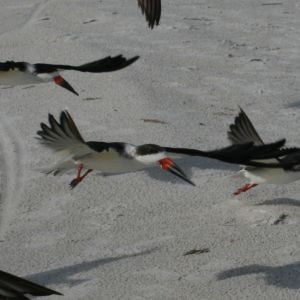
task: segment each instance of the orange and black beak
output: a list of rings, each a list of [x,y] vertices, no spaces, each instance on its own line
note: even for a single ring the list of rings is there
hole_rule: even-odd
[[[159,161],[160,165],[162,169],[168,171],[178,177],[190,184],[194,186],[196,185],[187,177],[187,176],[179,166],[175,164],[175,162],[171,159],[167,157]]]
[[[56,84],[64,88],[78,96],[80,95],[73,89],[73,88],[62,76],[58,75],[59,76],[55,76],[53,79]]]

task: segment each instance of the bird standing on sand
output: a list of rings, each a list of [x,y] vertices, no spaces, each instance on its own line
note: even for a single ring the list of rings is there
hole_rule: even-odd
[[[138,59],[137,56],[130,59],[126,59],[121,55],[113,57],[109,56],[105,58],[85,64],[78,66],[65,65],[43,64],[38,63],[36,64],[31,64],[27,62],[19,62],[9,61],[2,63],[0,61],[0,85],[19,85],[34,84],[46,82],[53,82],[78,96],[78,94],[68,82],[60,75],[59,71],[72,70],[82,72],[96,73],[111,72],[120,70],[130,65]]]
[[[27,300],[31,299],[24,295],[28,294],[34,296],[42,296],[59,295],[63,295],[60,293],[43,286],[22,278],[16,276],[12,274],[2,271],[0,271],[0,299],[23,300]]]
[[[195,185],[172,159],[184,156],[199,156],[211,158],[233,163],[243,163],[247,165],[255,165],[260,164],[250,160],[269,158],[274,156],[278,149],[284,145],[285,141],[283,140],[272,144],[260,146],[253,146],[253,143],[227,147],[222,149],[210,151],[202,151],[194,149],[182,148],[164,147],[153,144],[147,144],[136,146],[132,144],[120,142],[102,142],[93,141],[85,142],[81,135],[70,114],[66,110],[61,112],[59,121],[56,120],[53,115],[49,114],[48,118],[50,126],[41,122],[41,130],[37,132],[39,142],[43,145],[59,153],[61,159],[53,166],[43,169],[46,174],[52,173],[55,175],[62,174],[71,169],[77,169],[77,176],[71,181],[70,186],[72,188],[76,187],[92,170],[99,170],[104,174],[114,174],[132,172],[159,165],[164,170],[168,171],[190,184]],[[88,170],[82,176],[81,174],[84,168]]]

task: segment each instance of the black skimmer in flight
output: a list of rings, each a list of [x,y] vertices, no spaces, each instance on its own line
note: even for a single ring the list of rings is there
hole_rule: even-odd
[[[0,270],[0,299],[9,300],[27,300],[32,299],[25,295],[38,296],[63,295],[60,293],[43,286],[22,278],[16,276],[6,272]]]
[[[148,23],[148,25],[152,30],[154,26],[159,24],[160,19],[161,15],[161,0],[138,0],[138,5],[141,9],[143,14],[145,14],[146,20]]]
[[[79,66],[44,64],[39,63],[35,64],[31,64],[26,62],[19,62],[9,61],[2,63],[0,61],[0,85],[15,85],[34,84],[46,82],[53,82],[78,96],[78,94],[68,82],[60,75],[60,71],[71,70],[82,72],[99,73],[116,71],[124,68],[130,65],[138,59],[137,56],[130,59],[126,59],[121,55],[113,57],[109,56],[105,58],[85,64]]]
[[[275,158],[270,160],[261,161],[261,166],[246,166],[240,171],[245,178],[249,179],[250,182],[246,184],[233,194],[238,195],[243,192],[245,192],[259,184],[265,183],[272,184],[283,184],[292,182],[300,179],[300,172],[297,168],[300,164],[300,149],[294,148],[290,148],[291,152],[284,155],[275,156]],[[235,145],[242,144],[251,142],[255,145],[265,145],[261,137],[260,137],[252,123],[244,111],[240,108],[240,113],[235,119],[234,123],[230,125],[230,129],[228,132],[228,139]]]
[[[164,170],[168,171],[185,181],[193,185],[193,183],[173,160],[173,158],[178,158],[186,155],[207,157],[221,160],[226,162],[250,165],[256,166],[260,162],[252,162],[253,159],[261,159],[274,157],[273,153],[285,144],[284,140],[269,145],[255,146],[251,143],[240,145],[234,145],[221,149],[206,152],[194,149],[165,147],[152,144],[147,144],[136,146],[128,143],[116,142],[99,142],[93,141],[85,142],[75,124],[70,114],[66,110],[61,112],[59,121],[56,120],[53,115],[49,114],[48,118],[50,126],[41,122],[41,130],[37,132],[38,138],[41,144],[59,153],[61,159],[53,166],[43,171],[48,174],[52,173],[55,175],[61,174],[71,169],[77,169],[77,177],[71,181],[70,186],[72,188],[76,187],[92,170],[99,170],[104,174],[114,174],[138,171],[153,166],[159,166]],[[84,169],[88,170],[82,175],[83,168]]]

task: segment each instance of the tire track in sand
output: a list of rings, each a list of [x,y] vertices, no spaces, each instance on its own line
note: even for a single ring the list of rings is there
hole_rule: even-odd
[[[5,234],[12,220],[13,220],[16,206],[19,201],[23,188],[23,179],[24,172],[22,163],[23,159],[23,150],[19,138],[14,129],[13,124],[8,122],[3,113],[0,117],[0,237],[1,241],[5,238]]]

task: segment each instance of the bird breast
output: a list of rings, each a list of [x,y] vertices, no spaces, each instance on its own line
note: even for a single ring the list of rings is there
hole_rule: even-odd
[[[296,181],[300,179],[300,172],[298,172],[286,171],[280,168],[253,168],[249,167],[251,168],[245,168],[243,171],[245,177],[249,179],[250,179],[251,183],[254,183],[258,184],[262,183],[275,184],[284,184]]]

